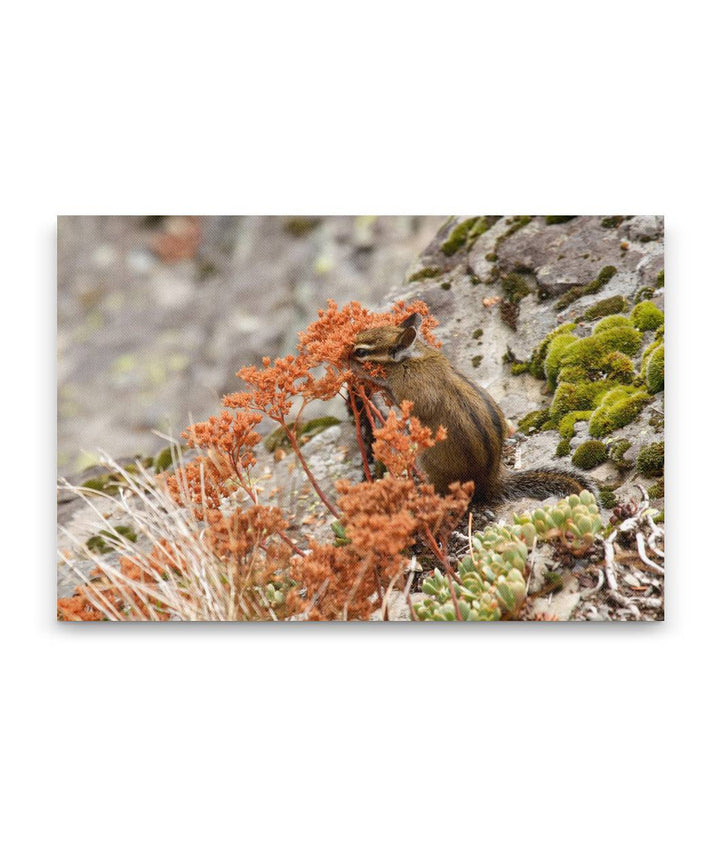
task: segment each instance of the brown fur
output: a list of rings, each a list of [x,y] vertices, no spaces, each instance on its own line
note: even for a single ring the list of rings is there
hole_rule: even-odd
[[[485,504],[521,496],[543,498],[551,494],[569,494],[592,488],[582,476],[552,469],[511,473],[504,465],[502,459],[503,446],[507,435],[507,424],[501,409],[488,393],[458,372],[441,352],[420,342],[417,333],[421,318],[415,314],[398,327],[384,326],[358,333],[351,356],[358,374],[363,375],[362,362],[382,364],[386,377],[382,379],[372,378],[384,387],[397,406],[404,400],[413,401],[413,413],[421,422],[434,430],[443,425],[447,431],[447,438],[424,452],[419,461],[430,481],[438,491],[445,493],[452,482],[474,481],[475,499]]]

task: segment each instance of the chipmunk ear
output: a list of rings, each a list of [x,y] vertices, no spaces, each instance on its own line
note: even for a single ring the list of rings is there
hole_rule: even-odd
[[[422,323],[422,316],[418,313],[414,313],[398,325],[402,328],[413,328],[417,331]]]
[[[394,361],[398,362],[409,356],[413,345],[417,337],[417,327],[413,326],[409,326],[404,329],[397,342],[390,352]],[[405,322],[399,326],[404,327]]]

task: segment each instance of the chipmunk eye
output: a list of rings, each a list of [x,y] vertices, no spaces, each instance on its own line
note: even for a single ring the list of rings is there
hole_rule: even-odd
[[[353,356],[359,359],[365,358],[370,352],[370,350],[366,348],[356,348],[353,353]]]

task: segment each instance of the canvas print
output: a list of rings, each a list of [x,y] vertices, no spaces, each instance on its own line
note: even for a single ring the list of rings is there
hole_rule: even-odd
[[[64,621],[394,621],[658,621],[664,616],[664,237],[661,215],[532,215],[426,216],[62,216],[58,220],[58,619]]]

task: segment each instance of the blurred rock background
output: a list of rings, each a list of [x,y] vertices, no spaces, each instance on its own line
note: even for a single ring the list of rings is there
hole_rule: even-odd
[[[154,429],[177,437],[190,421],[198,421],[218,411],[222,394],[240,388],[235,373],[241,366],[294,351],[298,333],[331,298],[341,304],[353,300],[379,307],[388,293],[399,284],[446,218],[433,216],[232,217],[150,216],[66,216],[58,218],[58,469],[61,474],[75,473],[96,462],[98,447],[117,457],[154,453],[167,444],[152,433]]]

